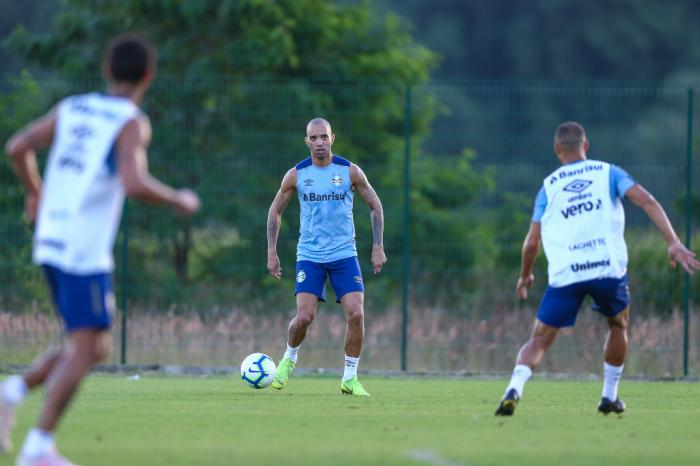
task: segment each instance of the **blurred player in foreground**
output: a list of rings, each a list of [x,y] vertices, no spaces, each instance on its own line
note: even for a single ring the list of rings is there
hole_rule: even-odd
[[[373,233],[373,246],[371,260],[374,273],[378,273],[387,261],[383,246],[383,209],[379,198],[362,170],[356,165],[332,153],[332,147],[335,137],[328,122],[320,117],[308,122],[305,141],[311,153],[310,157],[301,162],[287,172],[269,210],[267,228],[268,252],[267,264],[269,272],[276,278],[281,278],[280,262],[276,249],[282,214],[293,195],[297,194],[300,204],[300,236],[297,249],[296,278],[295,289],[297,312],[289,327],[287,350],[279,364],[272,386],[277,389],[283,389],[297,362],[297,354],[309,326],[315,318],[319,300],[325,301],[325,285],[328,278],[336,295],[336,302],[341,303],[346,315],[347,323],[345,342],[345,367],[340,389],[342,393],[358,396],[369,396],[356,376],[364,335],[364,286],[356,251],[353,215],[353,195],[356,190],[369,206]]]
[[[26,190],[26,217],[36,221],[33,255],[34,261],[42,267],[50,288],[55,306],[65,327],[65,341],[62,347],[47,353],[24,375],[10,377],[0,387],[0,450],[11,450],[10,436],[16,409],[29,390],[44,385],[45,397],[36,426],[29,431],[17,458],[17,466],[68,466],[72,464],[57,452],[54,435],[57,424],[82,381],[95,365],[106,357],[115,302],[112,287],[113,258],[112,251],[121,216],[125,195],[151,203],[170,205],[183,214],[193,214],[200,208],[200,201],[195,193],[186,189],[176,190],[159,182],[149,174],[146,149],[151,139],[151,124],[138,106],[156,73],[155,50],[148,42],[136,35],[124,35],[113,39],[108,45],[102,70],[108,82],[108,92],[70,96],[60,101],[49,113],[33,122],[13,136],[7,144],[6,151],[16,173]],[[51,145],[43,182],[37,168],[36,151]]]
[[[624,235],[625,216],[621,199],[625,197],[643,209],[661,232],[668,245],[668,256],[674,268],[678,263],[687,273],[692,273],[700,267],[695,257],[679,240],[664,210],[654,197],[620,168],[602,161],[587,159],[589,144],[582,126],[574,122],[565,122],[556,129],[554,140],[554,150],[562,166],[546,177],[536,198],[532,222],[523,245],[521,271],[515,290],[519,298],[526,299],[534,278],[532,270],[542,242],[548,262],[548,286],[542,298],[530,340],[520,349],[511,380],[495,414],[503,416],[512,415],[522,395],[524,386],[555,339],[560,328],[573,326],[585,295],[592,296],[595,309],[606,318],[609,329],[604,348],[604,385],[598,410],[604,414],[624,412],[626,404],[618,398],[618,385],[626,356],[629,294],[627,272],[628,255]]]

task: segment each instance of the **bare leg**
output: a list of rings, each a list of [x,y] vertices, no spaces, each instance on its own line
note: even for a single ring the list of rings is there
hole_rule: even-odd
[[[520,350],[517,357],[515,367],[503,398],[495,413],[498,416],[512,416],[519,400],[523,393],[524,386],[534,370],[538,367],[545,353],[554,341],[558,333],[559,329],[548,325],[536,318],[530,339]]]
[[[604,358],[605,362],[613,366],[623,366],[627,350],[628,342],[627,332],[629,316],[629,309],[627,308],[614,317],[608,318],[607,321],[609,327],[609,331],[604,346]]]
[[[516,364],[529,366],[531,370],[535,370],[539,365],[546,351],[553,343],[558,333],[559,329],[548,325],[536,319],[530,339],[520,350],[517,357]]]
[[[606,319],[609,327],[609,331],[604,344],[604,358],[605,362],[604,367],[603,388],[601,396],[601,402],[598,407],[599,411],[605,414],[612,412],[619,413],[624,412],[625,408],[624,402],[618,399],[618,387],[621,377],[628,344],[627,333],[629,310],[625,309],[617,315]]]
[[[294,319],[290,322],[288,336],[288,346],[296,348],[301,344],[305,338],[308,328],[315,318],[318,304],[318,297],[309,293],[298,293],[296,297],[297,305],[297,313]]]
[[[55,361],[46,378],[46,397],[39,417],[38,428],[47,432],[53,431],[83,379],[95,365],[106,357],[108,332],[104,330],[87,329],[72,332],[67,338],[66,345]]]
[[[341,303],[345,312],[347,321],[345,344],[345,355],[357,358],[360,356],[364,337],[364,311],[363,307],[364,299],[364,294],[360,292],[352,292],[345,295],[341,298]]]
[[[22,376],[27,386],[31,390],[43,384],[59,360],[63,352],[63,348],[55,348],[43,354],[37,359],[26,373]]]

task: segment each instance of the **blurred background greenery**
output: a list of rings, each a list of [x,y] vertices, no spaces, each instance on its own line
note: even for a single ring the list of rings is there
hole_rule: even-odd
[[[698,167],[687,162],[687,147],[696,148],[697,125],[690,112],[700,66],[700,7],[696,2],[574,1],[387,1],[259,0],[204,1],[4,0],[0,28],[4,46],[0,52],[0,135],[2,139],[70,93],[104,89],[98,73],[105,40],[125,30],[139,30],[159,48],[159,76],[143,105],[155,128],[150,155],[153,172],[168,182],[191,186],[203,195],[204,211],[187,223],[164,211],[129,203],[116,249],[118,298],[134,320],[140,315],[194,316],[211,326],[235,312],[273,319],[293,312],[292,279],[277,282],[267,274],[265,259],[267,210],[285,171],[308,154],[303,142],[305,122],[318,115],[330,120],[337,135],[335,151],[363,167],[384,203],[386,222],[385,239],[389,263],[378,277],[369,271],[370,231],[368,212],[360,199],[355,209],[359,253],[367,284],[367,310],[375,315],[394,315],[407,308],[417,328],[428,326],[434,313],[498,326],[502,313],[531,311],[546,283],[545,258],[538,260],[535,296],[523,307],[513,296],[522,239],[527,230],[533,199],[544,176],[558,166],[551,148],[552,132],[562,120],[577,120],[586,127],[591,144],[590,156],[619,164],[656,195],[666,207],[680,235],[700,214],[697,201],[686,204],[686,176],[698,180]],[[0,311],[14,316],[48,312],[51,306],[39,272],[30,264],[31,226],[21,219],[22,193],[7,164],[0,166],[0,238]],[[683,275],[667,266],[663,240],[642,213],[628,208],[628,239],[634,313],[664,325],[680,315],[685,292]],[[293,271],[299,207],[293,202],[285,215],[279,243],[283,269]],[[676,362],[663,361],[647,370],[658,373],[679,372],[681,334],[647,349],[651,352],[677,354]],[[412,345],[416,359],[419,349],[460,347],[461,334],[442,342],[438,331],[430,343]],[[3,359],[12,361],[23,340],[6,329]],[[484,370],[499,370],[511,364],[511,353],[503,361],[469,362]],[[386,345],[398,348],[399,331],[388,336]],[[521,327],[529,327],[533,313],[521,313]],[[689,297],[696,303],[699,283],[694,278]],[[371,364],[379,368],[394,368],[378,356]],[[456,357],[443,368],[461,368],[465,363]],[[283,344],[284,322],[273,331]],[[437,369],[439,356],[421,364]],[[205,355],[191,363],[215,363]],[[694,332],[693,359],[700,359]],[[401,293],[404,278],[409,284],[407,298]],[[499,346],[495,335],[483,345]],[[145,353],[139,360],[157,363]],[[411,255],[403,254],[408,239]]]

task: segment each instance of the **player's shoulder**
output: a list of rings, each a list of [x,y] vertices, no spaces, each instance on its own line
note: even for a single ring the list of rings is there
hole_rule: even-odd
[[[354,165],[347,159],[335,154],[334,153],[332,158],[331,163],[337,165],[351,167],[349,166]]]
[[[596,165],[611,166],[609,167],[615,166],[615,165],[609,162],[603,160],[597,159],[586,159],[585,162],[586,162],[590,165]]]
[[[287,186],[291,188],[296,186],[298,177],[297,176],[297,164],[286,171],[282,179],[282,183],[283,187]]]
[[[127,119],[125,123],[125,128],[129,128],[134,130],[144,135],[149,135],[151,131],[151,125],[150,118],[140,110],[130,118]]]
[[[86,101],[90,97],[92,93],[84,93],[80,94],[74,94],[66,96],[57,101],[54,108],[55,108],[59,111],[63,111],[67,109],[75,108],[79,108],[81,105],[85,105]]]
[[[308,158],[304,159],[298,163],[293,168],[293,170],[298,171],[302,170],[311,166],[312,164],[312,158],[310,157],[306,157]]]

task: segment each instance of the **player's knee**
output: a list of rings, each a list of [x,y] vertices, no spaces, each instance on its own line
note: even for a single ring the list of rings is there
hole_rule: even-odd
[[[109,353],[108,345],[103,342],[97,342],[93,349],[92,356],[92,361],[93,365],[98,364],[105,360]]]
[[[314,314],[309,312],[301,312],[296,315],[295,321],[295,325],[302,328],[306,328],[313,322],[314,318]]]
[[[612,330],[626,332],[628,327],[628,320],[626,314],[624,315],[619,315],[608,319],[608,324],[610,329]]]
[[[347,319],[348,323],[355,324],[360,324],[363,322],[364,314],[362,306],[353,306],[346,311]]]

